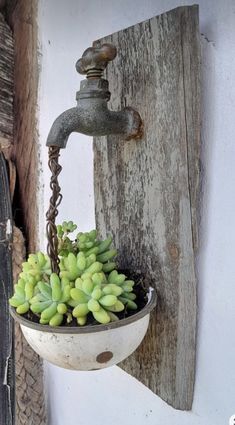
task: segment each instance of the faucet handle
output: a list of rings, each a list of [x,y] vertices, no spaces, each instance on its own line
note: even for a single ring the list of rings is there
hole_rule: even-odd
[[[115,46],[111,44],[106,43],[98,47],[90,47],[83,52],[82,58],[79,59],[76,64],[76,69],[78,73],[83,74],[87,74],[87,78],[101,78],[104,70],[107,66],[109,61],[110,62],[116,57],[117,51]]]

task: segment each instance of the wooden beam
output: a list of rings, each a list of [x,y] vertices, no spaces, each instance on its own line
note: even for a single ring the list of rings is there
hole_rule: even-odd
[[[38,217],[37,194],[39,167],[37,123],[37,106],[38,84],[39,73],[38,66],[38,58],[37,19],[37,0],[18,0],[17,2],[13,1],[12,14],[9,18],[12,26],[14,39],[14,55],[15,73],[14,90],[15,94],[14,99],[14,156],[18,177],[18,194],[23,212],[24,218],[24,225],[25,235],[28,246],[28,250],[31,252],[35,251],[38,243]]]

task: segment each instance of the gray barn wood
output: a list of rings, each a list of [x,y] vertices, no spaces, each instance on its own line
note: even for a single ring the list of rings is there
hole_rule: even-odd
[[[156,288],[158,296],[157,308],[152,315],[149,331],[140,348],[120,365],[175,408],[191,410],[193,397],[195,360],[196,312],[196,281],[194,265],[195,252],[197,245],[197,201],[199,181],[200,115],[200,62],[198,16],[198,6],[179,8],[104,38],[100,42],[112,42],[118,49],[117,58],[109,65],[106,75],[110,83],[111,98],[110,107],[115,110],[127,106],[132,106],[140,112],[144,122],[144,137],[138,141],[126,141],[114,136],[94,138],[95,199],[97,228],[102,236],[111,233],[120,253],[118,259],[120,268],[141,271],[146,277],[146,281]]]

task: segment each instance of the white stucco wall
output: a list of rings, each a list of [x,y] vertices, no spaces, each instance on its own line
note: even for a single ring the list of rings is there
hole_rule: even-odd
[[[198,274],[198,331],[195,394],[192,412],[182,412],[174,410],[141,384],[117,367],[98,372],[71,372],[46,364],[45,373],[50,415],[50,425],[133,425],[225,425],[229,423],[229,417],[235,413],[235,262],[234,258],[235,234],[234,218],[235,204],[235,145],[234,141],[235,125],[235,6],[234,0],[200,0],[200,27],[203,34],[202,76],[202,182],[200,238],[201,242],[197,266]],[[44,146],[47,135],[53,120],[64,110],[75,105],[75,93],[79,88],[80,78],[73,67],[77,59],[93,40],[178,6],[194,3],[174,0],[39,0],[38,22],[40,35],[41,71],[40,81],[39,130],[41,148],[42,168],[45,190],[41,192],[41,244],[43,240],[45,222],[44,215],[48,197],[48,187],[47,152]],[[94,225],[92,143],[90,137],[73,134],[62,156],[63,172],[60,179],[64,198],[60,211],[60,219],[71,219],[78,222],[81,230],[91,229]]]

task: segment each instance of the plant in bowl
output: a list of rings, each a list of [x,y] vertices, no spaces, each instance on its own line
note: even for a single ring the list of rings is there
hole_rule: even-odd
[[[75,238],[70,237],[78,227],[70,220],[57,226],[59,265],[58,273],[53,272],[49,256],[41,252],[30,254],[27,261],[22,264],[22,271],[17,282],[14,287],[14,293],[9,301],[13,317],[20,322],[24,335],[33,348],[44,358],[62,367],[84,370],[98,369],[119,362],[133,351],[143,338],[148,326],[149,314],[155,303],[155,298],[151,290],[147,290],[139,280],[136,283],[125,274],[117,270],[117,265],[114,260],[118,251],[112,247],[112,237],[102,240],[98,239],[96,229],[85,233],[79,232]]]
[[[137,310],[136,295],[133,291],[134,281],[127,278],[126,274],[120,273],[116,270],[116,264],[113,260],[117,253],[116,249],[109,249],[113,239],[109,237],[103,241],[97,239],[97,233],[95,229],[87,233],[79,232],[75,240],[69,239],[69,233],[74,231],[78,227],[71,221],[57,226],[57,230],[59,246],[59,274],[52,273],[49,257],[41,252],[29,255],[27,262],[23,263],[19,279],[14,288],[15,292],[9,301],[10,305],[16,308],[17,313],[44,325],[57,326],[72,322],[80,326],[95,322],[105,324],[119,319],[118,313],[128,317],[128,310]]]

